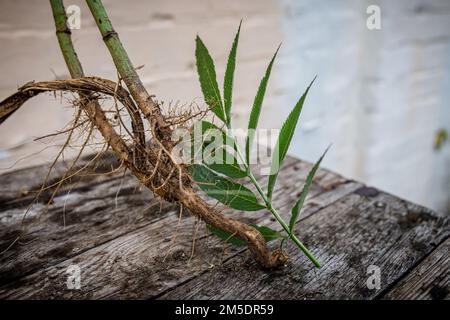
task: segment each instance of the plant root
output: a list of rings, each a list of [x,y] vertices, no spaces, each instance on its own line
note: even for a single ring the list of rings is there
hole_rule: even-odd
[[[171,151],[175,144],[172,140],[172,134],[173,126],[183,124],[182,117],[176,117],[166,120],[162,114],[159,105],[150,98],[131,96],[127,90],[115,82],[97,77],[83,77],[69,80],[61,80],[38,82],[30,82],[19,88],[17,92],[0,102],[0,124],[18,109],[29,99],[43,92],[69,92],[78,93],[80,98],[77,104],[87,115],[93,126],[98,129],[107,144],[113,149],[114,153],[121,163],[125,165],[139,181],[156,195],[169,202],[176,202],[206,223],[232,234],[248,243],[248,247],[258,263],[265,268],[274,268],[285,264],[287,257],[281,250],[270,251],[264,238],[259,231],[249,225],[226,216],[216,210],[198,195],[193,187],[191,178],[184,165],[176,163],[171,155]],[[123,135],[118,134],[98,102],[99,95],[111,96],[124,106],[130,117],[132,125],[132,130],[126,133],[131,139],[131,145],[127,143]],[[141,116],[150,122],[152,136],[147,141]],[[187,121],[202,115],[200,111],[185,119]]]

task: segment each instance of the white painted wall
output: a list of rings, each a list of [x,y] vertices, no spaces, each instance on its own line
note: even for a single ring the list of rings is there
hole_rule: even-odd
[[[434,135],[439,128],[450,129],[450,1],[435,0],[395,1],[305,1],[281,0],[284,44],[282,69],[283,105],[292,105],[302,90],[314,75],[319,74],[307,104],[303,119],[303,128],[295,135],[296,143],[291,152],[303,158],[314,160],[330,141],[334,144],[331,151],[323,164],[343,174],[366,182],[406,198],[443,211],[448,211],[450,204],[450,145],[438,151],[433,150]],[[381,30],[368,30],[366,26],[366,7],[376,3],[381,9]],[[288,108],[282,108],[286,114]]]
[[[384,1],[350,0],[344,1],[322,0],[253,0],[249,1],[191,0],[136,0],[132,1],[104,0],[113,22],[135,65],[146,65],[139,72],[150,91],[160,99],[190,101],[201,96],[194,66],[194,37],[198,32],[205,41],[216,61],[219,78],[223,77],[225,62],[239,19],[244,19],[238,56],[233,113],[237,126],[246,127],[248,115],[259,81],[277,45],[284,42],[266,95],[261,127],[278,128],[314,75],[319,75],[305,106],[301,126],[294,138],[291,154],[314,161],[329,143],[334,143],[323,165],[348,176],[363,181],[414,201],[442,211],[450,211],[450,150],[448,142],[440,151],[433,150],[434,135],[438,128],[450,128],[450,0],[412,0]],[[51,14],[47,0],[1,0],[0,5],[0,97],[4,98],[28,80],[44,80],[68,76],[55,39]],[[13,168],[46,162],[53,157],[61,140],[34,142],[32,138],[60,128],[73,117],[71,108],[63,108],[49,96],[42,96],[30,102],[0,127],[0,172],[6,171],[18,158],[33,155],[18,163]],[[87,74],[116,79],[115,70],[86,7],[81,0],[65,0],[66,5],[80,4],[82,16],[81,30],[75,30],[73,37]],[[366,29],[366,7],[376,3],[381,9],[381,30]]]

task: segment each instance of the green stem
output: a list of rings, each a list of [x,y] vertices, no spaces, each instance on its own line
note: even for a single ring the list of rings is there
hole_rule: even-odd
[[[111,23],[101,0],[86,0],[88,6],[92,14],[105,43],[109,51],[118,72],[125,83],[131,95],[147,121],[150,123],[152,133],[167,147],[171,147],[172,132],[166,122],[157,103],[154,101],[145,88],[136,71],[129,57]]]
[[[290,231],[289,227],[278,212],[272,205],[270,201],[262,189],[259,183],[256,179],[251,171],[249,171],[249,177],[256,189],[263,199],[265,203],[267,208],[273,215],[283,228],[289,236],[289,237],[303,252],[314,264],[318,268],[322,267],[321,266],[317,259],[314,256],[306,247],[297,237],[294,233]]]
[[[65,10],[64,5],[62,0],[50,0],[52,10],[56,29],[56,33],[62,54],[72,78],[79,78],[84,77],[84,73],[82,67],[75,50],[71,38],[71,34],[70,30],[67,26],[67,16]],[[102,134],[105,140],[112,146],[119,158],[127,164],[131,170],[134,170],[134,166],[129,160],[130,156],[130,152],[126,144],[111,126],[106,117],[97,100],[89,96],[89,102],[81,104],[82,107]],[[80,94],[81,98],[85,99],[85,94]]]
[[[110,52],[111,56],[118,71],[127,86],[130,86],[130,93],[137,90],[132,88],[139,84],[143,87],[141,82],[129,57],[111,23],[104,7],[100,0],[87,0],[86,2],[94,18],[100,32],[107,47]]]
[[[118,72],[128,88],[132,96],[141,108],[148,105],[149,109],[143,110],[146,118],[150,117],[150,114],[156,106],[145,88],[136,71],[129,57],[120,40],[118,35],[115,31],[103,5],[100,0],[85,0],[94,18],[100,32],[113,60]]]
[[[261,186],[253,174],[250,169],[250,164],[247,164],[244,158],[238,145],[236,143],[236,150],[241,162],[243,162],[249,178],[262,198],[267,208],[272,214],[283,228],[290,238],[302,251],[313,263],[317,268],[321,268],[321,264],[301,241],[297,237],[294,233],[290,231],[289,227],[278,212],[272,205],[271,200],[267,196],[263,190]],[[232,133],[231,125],[227,125],[227,134],[236,141],[236,139]]]
[[[64,6],[62,0],[50,0],[52,10],[55,24],[57,37],[63,56],[72,78],[80,78],[84,76],[84,73],[80,62],[75,51],[71,38],[71,32],[67,25],[67,18]]]

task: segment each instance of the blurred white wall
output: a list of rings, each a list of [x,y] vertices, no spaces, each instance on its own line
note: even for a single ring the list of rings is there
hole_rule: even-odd
[[[264,128],[278,128],[313,77],[319,75],[305,105],[299,129],[294,138],[291,154],[312,161],[318,158],[329,142],[333,145],[324,162],[324,166],[346,175],[443,212],[448,212],[450,205],[450,149],[448,141],[440,150],[433,150],[434,135],[439,128],[450,129],[450,0],[413,0],[383,1],[351,0],[344,1],[322,0],[254,0],[250,1],[190,0],[137,0],[131,1],[103,0],[114,25],[136,66],[145,65],[139,72],[148,89],[161,100],[189,102],[201,96],[194,65],[194,39],[197,32],[203,38],[215,60],[219,79],[223,78],[225,63],[234,34],[241,17],[244,21],[238,52],[233,113],[237,127],[246,127],[249,111],[260,80],[270,59],[279,43],[283,42],[267,92],[260,126]],[[44,0],[1,0],[0,5],[0,97],[4,98],[25,82],[69,77],[57,44],[49,3]],[[49,161],[54,156],[61,139],[33,142],[33,138],[59,129],[71,119],[73,112],[63,100],[63,106],[48,94],[31,101],[0,127],[0,172]],[[113,64],[83,1],[65,0],[66,6],[73,4],[81,7],[81,30],[73,30],[73,38],[86,74],[117,79]],[[369,30],[366,25],[367,7],[374,4],[381,8],[381,30]],[[29,156],[11,168],[15,160]]]
[[[438,128],[450,128],[450,1],[439,0],[361,1],[306,1],[282,0],[281,5],[284,42],[281,85],[283,89],[283,104],[292,105],[299,93],[316,73],[318,78],[303,114],[303,127],[295,137],[297,142],[292,150],[294,154],[312,161],[316,158],[329,141],[333,143],[332,151],[326,158],[324,165],[344,174],[366,182],[408,199],[442,211],[450,211],[450,150],[448,142],[441,150],[433,150],[433,144]],[[374,3],[381,8],[381,30],[369,30],[366,25],[366,8]]]

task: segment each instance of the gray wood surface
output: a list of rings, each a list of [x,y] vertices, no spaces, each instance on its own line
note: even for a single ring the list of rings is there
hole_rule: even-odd
[[[53,203],[47,209],[45,204],[51,193],[51,189],[32,207],[25,220],[27,229],[18,242],[0,255],[0,298],[15,299],[33,298],[96,299],[112,298],[165,299],[196,298],[204,299],[239,298],[265,299],[338,298],[371,299],[376,298],[448,298],[449,277],[448,270],[448,252],[449,222],[432,211],[322,169],[317,173],[296,230],[299,236],[324,265],[319,271],[292,245],[286,246],[290,257],[288,264],[279,270],[264,271],[257,266],[246,249],[230,247],[208,233],[203,225],[185,211],[179,221],[180,210],[177,205],[164,203],[156,199],[131,176],[116,172],[105,174],[118,164],[109,156],[101,167],[92,169],[92,174],[70,180],[59,192]],[[0,176],[0,250],[5,250],[23,229],[21,222],[25,211],[46,173],[46,168],[41,166],[17,171]],[[275,204],[287,218],[297,198],[311,164],[289,157],[280,174],[278,187],[274,194]],[[248,222],[277,227],[276,223],[267,212],[244,213],[227,210],[228,214]],[[72,265],[80,266],[81,273],[81,288],[73,291],[67,288],[67,268]],[[367,269],[371,264],[381,268],[380,288],[371,290],[366,286]],[[61,163],[51,178],[55,182],[64,171],[66,165]],[[258,177],[264,182],[267,177]]]
[[[421,262],[418,267],[408,274],[393,288],[383,297],[386,299],[431,299],[435,300],[446,299],[450,299],[450,239],[448,239],[443,243]]]

